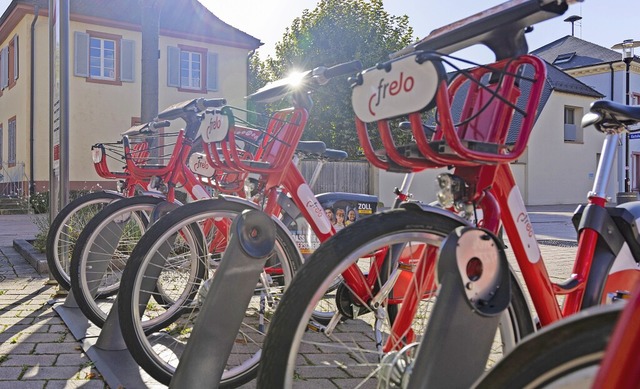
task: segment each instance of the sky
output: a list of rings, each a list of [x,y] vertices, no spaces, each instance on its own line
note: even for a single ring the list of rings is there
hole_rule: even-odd
[[[535,49],[564,36],[571,34],[571,24],[562,20],[571,15],[577,15],[583,18],[575,27],[575,36],[605,47],[610,47],[627,39],[640,40],[640,28],[637,27],[640,16],[640,0],[585,0],[584,2],[572,5],[566,14],[551,20],[538,24],[532,33],[527,35],[530,49]],[[261,40],[264,44],[258,51],[262,59],[274,54],[274,46],[282,37],[286,28],[291,25],[294,18],[299,17],[304,9],[313,9],[319,0],[199,0],[218,17],[229,24]],[[384,6],[386,11],[393,15],[408,15],[416,38],[421,38],[429,34],[432,30],[504,2],[504,0],[384,0]],[[483,61],[493,59],[487,50],[478,48],[466,51],[464,55],[472,60]],[[0,12],[4,12],[11,0],[0,0]],[[640,55],[639,48],[636,54]]]

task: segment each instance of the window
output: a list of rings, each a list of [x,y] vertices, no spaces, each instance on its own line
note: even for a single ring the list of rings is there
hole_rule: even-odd
[[[16,35],[11,41],[8,46],[7,51],[8,57],[7,59],[8,63],[7,67],[8,79],[8,87],[11,88],[15,85],[19,75],[18,68],[18,36]]]
[[[90,40],[90,69],[89,76],[92,78],[99,79],[116,80],[116,75],[115,61],[116,43],[114,40],[91,37]]]
[[[583,130],[580,126],[576,125],[576,118],[582,117],[582,108],[576,107],[564,106],[564,141],[567,142],[583,143]]]
[[[18,37],[16,34],[11,40],[7,46],[0,48],[0,95],[2,94],[1,90],[7,88],[11,88],[15,85],[18,78]]]
[[[134,82],[135,66],[135,41],[124,39],[120,36],[92,31],[74,33],[74,76],[86,77],[87,81],[118,85],[124,82]]]
[[[176,47],[169,46],[167,50],[168,68],[167,86],[176,87],[182,91],[206,93],[208,91],[218,91],[218,57],[216,53],[209,52],[204,48],[182,45]]]
[[[201,85],[202,61],[202,54],[198,52],[182,51],[180,53],[180,85],[182,88],[193,89],[202,89]]]
[[[4,144],[3,139],[3,127],[1,122],[0,125],[0,167],[4,166],[3,165],[3,148]]]
[[[12,167],[16,165],[16,118],[15,116],[10,119],[9,118],[8,127],[8,167]]]
[[[576,53],[574,52],[570,53],[569,53],[558,55],[552,64],[555,65],[567,63],[571,61],[572,60]]]

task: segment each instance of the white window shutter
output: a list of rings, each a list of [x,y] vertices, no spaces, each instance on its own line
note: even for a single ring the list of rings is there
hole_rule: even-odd
[[[124,82],[135,82],[135,41],[131,40],[123,39],[121,40],[120,67],[120,80]]]
[[[170,87],[180,87],[180,49],[177,47],[167,46],[167,85]]]
[[[5,47],[0,50],[0,88],[5,89],[8,85],[8,47]]]
[[[19,60],[18,35],[17,35],[13,37],[14,57],[13,59],[14,61],[13,65],[14,71],[14,80],[17,80],[19,75]]]
[[[206,72],[207,80],[207,91],[218,91],[218,54],[209,52],[207,54],[207,74]]]
[[[74,75],[81,77],[89,77],[89,34],[84,33],[76,31],[74,34],[75,43],[74,54]]]

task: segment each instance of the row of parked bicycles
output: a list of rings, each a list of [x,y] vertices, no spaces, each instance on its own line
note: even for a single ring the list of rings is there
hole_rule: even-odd
[[[126,345],[136,362],[156,380],[171,387],[240,386],[255,378],[260,388],[328,386],[347,387],[532,387],[593,384],[597,387],[639,387],[640,367],[634,351],[640,344],[637,328],[640,300],[633,291],[640,278],[640,238],[636,223],[640,215],[640,202],[609,206],[605,189],[613,168],[616,146],[629,127],[640,122],[640,109],[602,100],[594,102],[581,124],[604,133],[602,153],[587,203],[576,210],[577,252],[571,277],[562,283],[551,282],[510,164],[523,155],[533,128],[546,81],[546,63],[526,53],[525,27],[565,13],[570,1],[514,0],[438,31],[374,67],[362,71],[358,60],[316,69],[269,84],[247,98],[264,104],[287,98],[291,105],[266,116],[227,105],[224,99],[197,98],[166,108],[154,122],[130,128],[119,142],[96,144],[92,151],[97,173],[104,178],[120,180],[120,192],[94,192],[68,204],[52,223],[46,247],[50,270],[62,287],[69,289],[84,315],[99,328],[116,316]],[[298,168],[299,159],[342,160],[347,153],[326,148],[325,143],[300,141],[312,108],[312,92],[347,78],[351,85],[355,124],[364,155],[375,167],[407,175],[392,210],[365,215],[345,228],[336,228],[324,211],[329,201],[375,206],[375,196],[338,193],[316,196]],[[256,255],[257,273],[244,272],[235,263],[238,220],[258,211],[265,215],[273,246],[266,255]],[[421,202],[408,198],[409,187],[414,173],[431,168],[447,168],[438,178],[437,202]],[[498,61],[461,70],[450,53],[478,42],[491,47]],[[524,286],[506,261],[504,235],[515,255]],[[211,346],[210,355],[193,356],[196,345]],[[175,199],[178,187],[188,194],[186,205]],[[126,164],[116,173],[109,168],[109,159]],[[246,233],[249,238],[264,234],[257,226]],[[372,146],[372,134],[380,138],[383,149]],[[399,141],[409,128],[411,142]],[[239,281],[230,289],[223,279]],[[225,298],[211,302],[225,288]],[[237,321],[230,312],[242,312]],[[251,257],[251,248],[241,255]]]

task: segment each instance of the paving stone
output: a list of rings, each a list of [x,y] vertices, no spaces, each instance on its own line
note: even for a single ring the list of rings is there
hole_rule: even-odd
[[[10,366],[37,366],[35,365],[44,366],[53,366],[56,361],[57,355],[21,355],[12,354],[8,355],[8,359],[0,364],[5,367]]]
[[[47,385],[47,381],[0,381],[0,389],[43,389]]]
[[[84,354],[74,353],[67,354],[62,354],[58,355],[54,365],[58,366],[83,366],[91,363],[90,359]]]
[[[37,380],[60,379],[73,379],[81,373],[80,368],[75,366],[64,366],[60,367],[56,366],[32,366],[27,368],[22,377],[22,380]]]
[[[77,379],[72,380],[49,380],[45,389],[103,389],[107,387],[103,381],[96,379],[89,380]]]
[[[10,366],[0,366],[0,380],[17,380],[20,376],[22,372],[23,368],[22,367]]]
[[[54,354],[73,353],[80,352],[81,348],[80,343],[76,342],[77,343],[44,343],[36,344],[35,350],[34,354]]]

